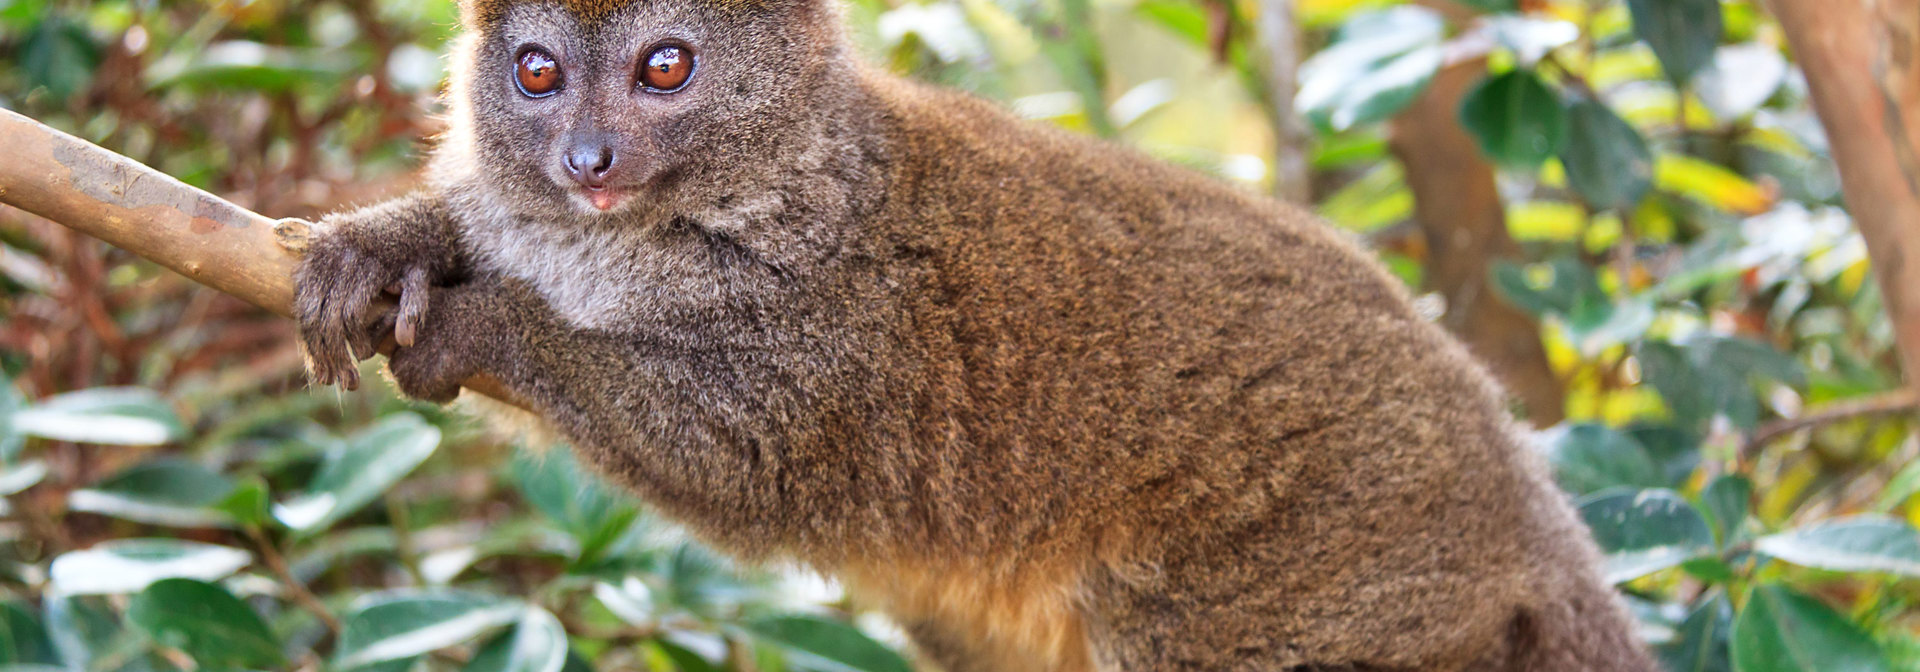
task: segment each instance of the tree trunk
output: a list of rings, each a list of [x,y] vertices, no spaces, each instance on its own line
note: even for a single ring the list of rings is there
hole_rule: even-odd
[[[1807,78],[1815,108],[1825,128],[1833,158],[1839,170],[1849,211],[1865,240],[1896,338],[1910,390],[1920,391],[1920,243],[1920,0],[1771,0],[1767,3],[1778,19]]]
[[[1298,88],[1297,73],[1301,58],[1299,41],[1300,37],[1292,0],[1266,0],[1262,3],[1258,24],[1259,42],[1266,55],[1265,87],[1266,105],[1275,136],[1274,163],[1274,196],[1303,206],[1311,202],[1311,173],[1307,154],[1311,136],[1304,120],[1294,109],[1294,99]]]
[[[1481,156],[1477,145],[1456,120],[1461,99],[1485,69],[1485,61],[1475,60],[1448,66],[1436,76],[1427,92],[1391,122],[1391,149],[1405,167],[1406,181],[1415,197],[1415,219],[1427,243],[1425,285],[1445,298],[1444,325],[1458,335],[1524,405],[1526,417],[1536,426],[1546,427],[1564,418],[1564,392],[1548,362],[1536,321],[1498,295],[1490,281],[1490,266],[1496,259],[1517,257],[1517,246],[1507,233],[1503,204],[1497,191],[1494,170]]]

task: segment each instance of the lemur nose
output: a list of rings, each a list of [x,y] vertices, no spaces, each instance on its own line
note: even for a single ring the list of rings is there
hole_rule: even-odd
[[[615,162],[615,155],[612,147],[607,142],[594,140],[576,143],[573,148],[564,155],[563,162],[570,176],[573,180],[590,189],[600,189],[606,185],[607,177]]]

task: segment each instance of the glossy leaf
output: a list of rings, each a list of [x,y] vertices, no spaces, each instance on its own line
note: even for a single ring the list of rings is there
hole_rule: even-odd
[[[529,607],[523,613],[519,622],[512,629],[489,640],[462,669],[468,672],[561,672],[568,662],[568,638],[559,621],[550,613],[542,609]]]
[[[86,550],[69,552],[54,559],[49,571],[53,586],[63,593],[73,595],[131,593],[140,591],[156,581],[169,578],[190,578],[210,582],[227,576],[251,563],[251,554],[231,547],[177,539],[137,538],[104,541]]]
[[[73,509],[158,525],[178,527],[210,527],[231,525],[232,518],[215,507],[235,488],[232,480],[198,463],[181,459],[162,459],[133,466],[103,480],[92,487],[75,491],[69,495],[69,506]]]
[[[1630,207],[1639,201],[1652,186],[1653,158],[1645,140],[1633,127],[1600,102],[1583,98],[1567,107],[1567,141],[1559,154],[1569,182],[1587,203],[1599,209],[1620,209]]]
[[[1861,515],[1816,522],[1797,529],[1763,537],[1755,541],[1755,550],[1766,555],[1799,565],[1837,571],[1884,572],[1920,578],[1920,532],[1904,521],[1875,515]]]
[[[1675,82],[1685,83],[1697,72],[1711,63],[1723,29],[1720,0],[1626,0],[1633,20],[1634,33],[1652,47],[1669,79]]]
[[[1553,465],[1556,481],[1568,492],[1581,495],[1615,487],[1646,488],[1665,485],[1661,472],[1644,447],[1625,434],[1603,425],[1582,423],[1555,427],[1543,433],[1543,439],[1548,448],[1549,461]]]
[[[63,663],[46,630],[28,609],[18,602],[8,601],[0,604],[0,664],[9,665],[32,664],[59,665]]]
[[[1720,47],[1716,52],[1711,66],[1696,75],[1693,90],[1717,119],[1728,121],[1744,118],[1760,108],[1786,81],[1790,67],[1776,46],[1760,42]]]
[[[1442,62],[1443,21],[1437,14],[1424,8],[1405,6],[1356,16],[1338,31],[1331,46],[1303,63],[1300,70],[1300,89],[1295,98],[1296,110],[1321,127],[1336,131],[1386,119],[1407,106],[1426,88]]]
[[[1673,640],[1656,647],[1656,653],[1668,672],[1732,672],[1730,644],[1733,610],[1724,594],[1717,593],[1697,605],[1678,627]]]
[[[1868,634],[1829,607],[1812,598],[1777,584],[1763,584],[1754,589],[1734,624],[1732,634],[1732,657],[1735,669],[1741,672],[1886,672],[1889,667],[1879,647]]]
[[[134,597],[128,611],[128,618],[159,642],[187,653],[202,665],[216,668],[277,666],[283,663],[280,643],[253,609],[221,587],[193,579],[176,578],[156,581]]]
[[[1556,94],[1529,70],[1516,69],[1484,80],[1466,95],[1461,104],[1460,115],[1462,124],[1475,138],[1484,154],[1501,167],[1514,170],[1532,170],[1557,153],[1566,141],[1566,124],[1565,113]]]
[[[839,672],[909,672],[909,666],[898,654],[863,634],[856,628],[843,622],[814,616],[790,615],[747,620],[741,626],[759,640],[779,646],[793,661],[811,669]]]
[[[1713,551],[1713,537],[1706,521],[1687,501],[1671,490],[1647,489],[1638,491],[1614,490],[1598,494],[1582,501],[1578,510],[1601,549],[1605,552],[1604,574],[1609,583],[1619,583],[1678,565],[1694,556]]]
[[[387,417],[341,444],[329,449],[318,472],[304,493],[273,507],[274,516],[283,524],[304,535],[310,535],[326,528],[371,502],[430,456],[440,441],[441,431],[412,413],[398,413]]]
[[[150,390],[139,388],[95,388],[54,396],[15,414],[13,418],[14,430],[28,435],[70,442],[121,445],[155,445],[171,442],[184,435],[184,426],[168,403]]]
[[[335,667],[350,669],[381,662],[405,659],[474,640],[486,632],[518,621],[527,607],[523,604],[484,594],[461,591],[418,591],[402,590],[369,595],[356,602],[353,612],[343,619],[343,630],[334,655]]]
[[[513,462],[515,482],[523,496],[541,512],[574,537],[580,545],[578,560],[583,564],[591,562],[623,534],[638,516],[639,509],[635,501],[580,465],[570,449],[559,445],[538,456],[522,449],[517,452]]]
[[[1723,547],[1730,543],[1747,516],[1753,491],[1752,482],[1744,476],[1735,473],[1718,477],[1702,491],[1700,498],[1703,512],[1712,526],[1719,544]]]

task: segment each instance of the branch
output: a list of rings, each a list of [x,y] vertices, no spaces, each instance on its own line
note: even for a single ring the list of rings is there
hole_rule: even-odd
[[[142,164],[8,110],[0,109],[0,145],[7,157],[0,161],[0,201],[115,245],[182,274],[199,283],[237,297],[279,315],[290,317],[293,293],[292,272],[310,234],[309,224],[298,219],[273,220],[193,187]],[[468,389],[515,404],[499,383],[483,376],[465,382]]]
[[[1796,432],[1862,416],[1910,412],[1920,407],[1920,393],[1910,388],[1901,388],[1887,393],[1831,404],[1797,417],[1774,421],[1759,427],[1740,449],[1742,459],[1750,459],[1769,443],[1779,438]]]

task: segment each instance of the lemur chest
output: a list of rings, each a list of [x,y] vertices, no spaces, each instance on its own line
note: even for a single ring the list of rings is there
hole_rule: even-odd
[[[502,273],[528,283],[540,293],[563,319],[580,328],[608,328],[631,323],[631,316],[645,310],[647,303],[672,293],[675,263],[668,252],[638,234],[519,224],[471,236],[470,245],[480,270]]]

